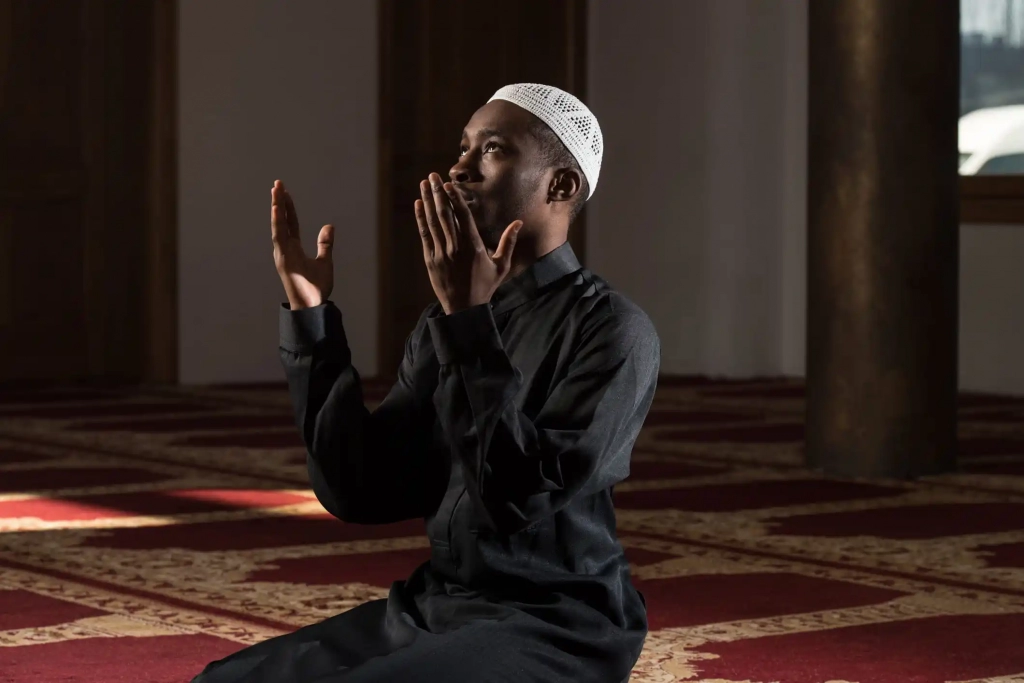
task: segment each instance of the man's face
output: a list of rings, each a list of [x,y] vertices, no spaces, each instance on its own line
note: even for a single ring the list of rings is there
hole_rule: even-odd
[[[459,161],[449,172],[452,183],[466,198],[484,244],[491,250],[496,249],[501,236],[510,223],[518,219],[523,220],[526,228],[531,225],[531,214],[543,206],[546,193],[547,168],[541,163],[538,144],[529,129],[534,116],[518,106],[502,100],[494,100],[478,110],[470,120],[462,135]]]

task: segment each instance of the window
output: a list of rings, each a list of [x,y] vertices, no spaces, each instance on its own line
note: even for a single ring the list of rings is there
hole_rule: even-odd
[[[1024,223],[1024,0],[961,0],[961,63],[959,145],[959,169],[961,177],[961,221],[966,222],[995,222]]]
[[[977,172],[978,175],[995,175],[1018,174],[1024,174],[1024,153],[997,156],[990,158]]]

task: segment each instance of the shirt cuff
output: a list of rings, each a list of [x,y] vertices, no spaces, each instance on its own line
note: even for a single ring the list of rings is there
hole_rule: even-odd
[[[280,347],[293,353],[304,354],[312,353],[315,347],[326,341],[339,342],[347,346],[347,341],[342,324],[342,313],[332,302],[326,302],[318,306],[292,311],[287,303],[282,304],[279,313]]]
[[[442,314],[435,317],[428,317],[427,321],[438,362],[443,365],[463,362],[476,358],[488,351],[504,349],[503,344],[494,320],[490,304],[481,304],[447,315]]]

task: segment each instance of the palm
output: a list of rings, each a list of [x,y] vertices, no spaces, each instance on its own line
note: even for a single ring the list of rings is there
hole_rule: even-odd
[[[275,250],[275,264],[281,276],[288,279],[291,286],[307,301],[312,301],[318,298],[325,299],[330,295],[333,285],[333,269],[329,267],[326,261],[308,257],[305,253],[299,239],[289,237],[283,247]]]
[[[329,297],[333,287],[333,263],[332,259],[333,227],[327,224],[321,229],[316,256],[312,258],[306,255],[302,247],[297,214],[290,194],[278,180],[272,190],[272,215],[271,222],[275,264],[290,304],[293,309],[317,306]]]

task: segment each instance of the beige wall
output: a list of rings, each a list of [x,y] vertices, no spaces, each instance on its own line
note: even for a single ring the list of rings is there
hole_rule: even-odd
[[[313,251],[318,230],[323,223],[335,223],[336,301],[342,310],[357,367],[365,374],[376,373],[376,41],[374,0],[305,0],[296,3],[283,0],[180,0],[179,211],[180,380],[186,383],[279,380],[283,378],[277,354],[278,307],[284,296],[272,263],[269,233],[269,192],[275,178],[282,178],[294,192],[308,248]]]
[[[607,144],[601,187],[589,209],[588,263],[647,309],[662,336],[665,372],[742,376],[773,374],[802,375],[805,371],[807,0],[768,3],[749,0],[623,3],[616,0],[590,0],[590,101],[602,122]],[[960,262],[960,382],[963,389],[1024,394],[1024,226],[962,226]]]
[[[803,354],[804,281],[791,270],[802,259],[804,230],[806,58],[806,0],[772,3],[749,0],[625,3],[614,0],[590,0],[589,100],[602,123],[606,144],[602,180],[588,214],[588,264],[647,310],[660,331],[664,372],[746,376],[796,371]]]
[[[961,227],[960,262],[960,305],[959,372],[961,389],[969,390],[1024,394],[1024,225],[1002,226],[976,225]]]
[[[648,310],[662,337],[665,372],[742,376],[804,373],[807,0],[642,1],[590,0],[590,104],[602,120],[607,146],[600,186],[589,208],[588,264]],[[374,1],[181,0],[181,260],[181,366],[183,382],[279,380],[276,307],[283,297],[271,262],[267,220],[270,183],[281,176],[294,188],[310,247],[322,222],[338,225],[336,301],[343,310],[358,369],[365,375],[376,373],[375,107],[376,95]],[[1024,226],[966,226],[961,229],[960,376],[964,389],[1024,393]]]

